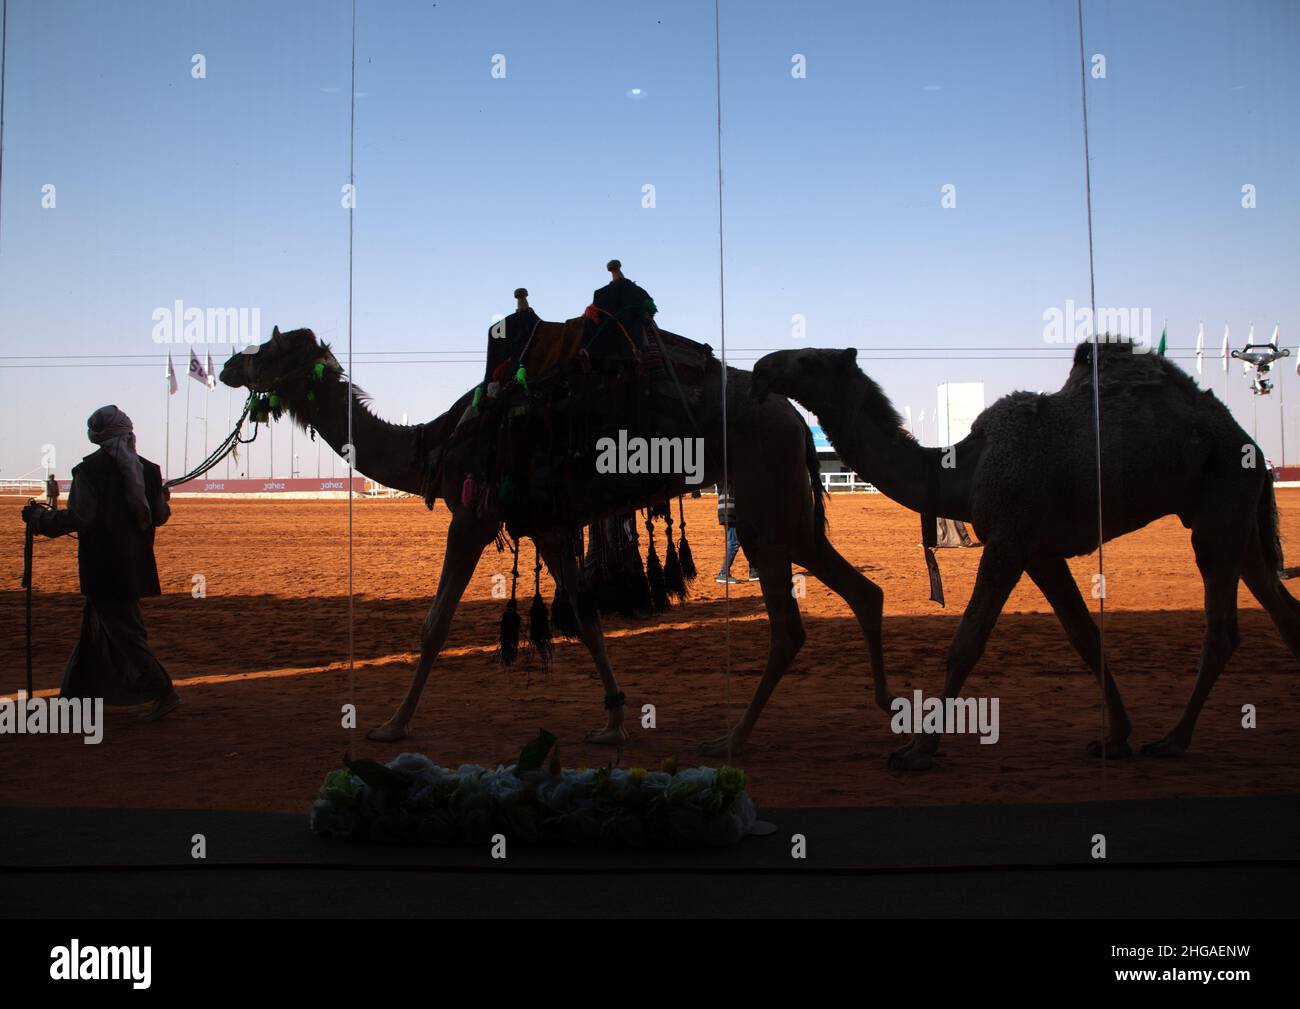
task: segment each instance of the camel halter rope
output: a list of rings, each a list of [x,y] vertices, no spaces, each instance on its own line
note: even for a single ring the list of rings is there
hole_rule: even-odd
[[[184,475],[167,481],[162,485],[168,489],[192,480],[208,472],[228,455],[236,450],[238,444],[250,444],[256,437],[256,423],[251,437],[245,438],[241,437],[241,429],[251,409],[256,397],[255,393],[250,392],[243,409],[233,429],[211,454],[194,469]]]

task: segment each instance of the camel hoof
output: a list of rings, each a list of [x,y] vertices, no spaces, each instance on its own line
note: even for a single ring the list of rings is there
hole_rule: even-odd
[[[917,737],[911,737],[905,745],[891,752],[890,758],[891,764],[895,757],[903,757],[916,751],[918,746]],[[931,757],[937,754],[940,748],[940,739],[936,739],[932,747],[927,751],[927,755]]]
[[[619,746],[625,744],[629,738],[627,731],[621,726],[617,728],[590,732],[584,738],[585,742],[601,745]]]
[[[1119,759],[1128,758],[1133,756],[1132,750],[1127,741],[1109,740],[1105,740],[1104,753],[1105,759]],[[1092,740],[1086,748],[1089,755],[1099,758],[1103,757],[1103,743],[1098,740]]]
[[[366,738],[373,741],[386,742],[393,742],[407,737],[406,724],[390,721],[369,731]]]
[[[891,753],[888,762],[889,770],[915,771],[928,770],[932,767],[932,754],[921,751],[913,745]]]
[[[739,754],[743,748],[743,743],[737,742],[729,736],[723,736],[715,739],[702,742],[697,747],[698,753],[704,756],[727,758],[729,754],[733,757]]]
[[[1180,757],[1185,754],[1187,747],[1173,740],[1169,735],[1160,740],[1143,745],[1141,751],[1144,756]]]

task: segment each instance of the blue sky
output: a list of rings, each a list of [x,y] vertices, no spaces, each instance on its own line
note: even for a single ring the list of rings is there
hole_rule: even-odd
[[[1013,388],[1056,389],[1066,375],[1065,350],[1043,343],[1043,311],[1087,301],[1088,275],[1074,0],[973,3],[723,3],[722,49],[727,349],[735,365],[792,344],[792,316],[805,316],[807,346],[859,346],[861,363],[903,405],[932,414],[938,382],[984,380],[989,400]],[[133,2],[9,0],[0,276],[0,477],[38,470],[42,445],[55,444],[61,474],[85,452],[84,417],[111,400],[135,417],[142,452],[163,459],[162,353],[151,337],[153,309],[170,305],[259,307],[263,328],[308,326],[346,351],[348,222],[339,198],[349,167],[350,2]],[[656,297],[664,327],[720,346],[712,3],[359,2],[357,48],[354,375],[388,417],[431,418],[479,377],[486,327],[522,284],[544,318],[580,314],[611,256]],[[1239,346],[1251,321],[1262,338],[1280,321],[1286,345],[1300,345],[1298,147],[1300,4],[1086,0],[1087,52],[1106,55],[1107,78],[1089,81],[1098,303],[1151,308],[1156,332],[1167,317],[1172,354],[1189,356],[1201,318],[1214,356],[1226,319]],[[1254,404],[1238,367],[1226,375],[1229,405],[1278,459],[1279,397]],[[192,385],[189,411],[223,435],[229,395]],[[1285,365],[1288,458],[1300,462],[1300,379]],[[172,404],[171,472],[181,471],[185,376]],[[276,475],[289,472],[288,427],[275,437]],[[269,471],[269,442],[249,454],[254,475]],[[189,462],[201,457],[203,423],[191,421]],[[1222,396],[1225,376],[1212,358],[1205,379]],[[1256,186],[1258,207],[1241,208],[1241,185]],[[807,79],[791,78],[794,53],[807,56]],[[190,77],[192,54],[206,56],[207,78]],[[41,208],[44,185],[57,186],[57,208]],[[940,207],[942,186],[956,186],[957,207]],[[493,54],[506,56],[506,77],[491,76]],[[643,185],[655,185],[656,207],[642,208]],[[298,436],[304,475],[316,467]]]

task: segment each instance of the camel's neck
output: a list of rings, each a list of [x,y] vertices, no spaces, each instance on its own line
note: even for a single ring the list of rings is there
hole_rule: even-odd
[[[383,485],[415,494],[421,493],[422,471],[415,458],[415,427],[389,423],[375,416],[366,404],[353,394],[350,436],[348,418],[348,385],[345,378],[308,386],[316,391],[314,399],[306,400],[305,391],[287,396],[288,409],[292,415],[311,427],[341,456],[348,458],[345,448],[350,442],[353,447],[351,458],[355,468],[364,475]]]
[[[842,458],[861,476],[887,496],[916,511],[969,522],[972,477],[979,455],[979,440],[970,436],[950,448],[926,448],[900,427],[881,418],[893,410],[871,410],[868,397],[870,393],[862,383],[855,383],[850,397],[818,395],[802,402],[817,414],[821,426]]]

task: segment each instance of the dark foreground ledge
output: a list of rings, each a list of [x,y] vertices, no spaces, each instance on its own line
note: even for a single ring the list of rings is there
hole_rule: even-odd
[[[672,916],[863,915],[906,917],[989,915],[1152,917],[1294,915],[1300,884],[1300,796],[990,806],[759,810],[778,830],[730,849],[686,851],[544,849],[509,846],[506,860],[493,860],[487,847],[442,849],[331,842],[310,835],[306,816],[211,811],[0,809],[1,914],[9,917],[128,916],[269,916],[566,915]],[[794,834],[804,835],[807,858],[790,857]],[[1096,834],[1106,837],[1107,859],[1091,857]],[[191,857],[195,834],[205,837],[207,858]]]

